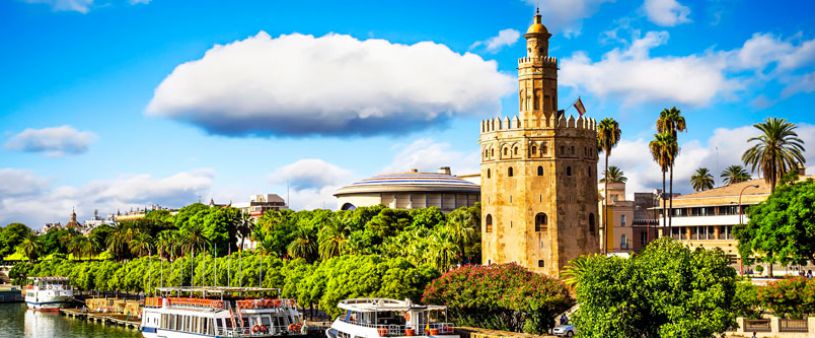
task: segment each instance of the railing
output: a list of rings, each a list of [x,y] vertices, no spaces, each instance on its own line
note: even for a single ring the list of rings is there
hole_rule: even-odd
[[[806,319],[785,319],[779,318],[779,332],[808,332],[808,323]]]
[[[744,332],[771,332],[771,328],[770,319],[744,319]]]
[[[268,327],[256,327],[222,328],[218,328],[216,331],[216,336],[233,337],[259,337],[268,336],[279,335],[284,332],[288,332],[287,327],[281,326],[274,326]]]

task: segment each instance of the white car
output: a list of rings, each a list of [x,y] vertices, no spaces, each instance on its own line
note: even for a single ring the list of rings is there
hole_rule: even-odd
[[[575,335],[575,329],[573,325],[566,324],[568,325],[559,325],[554,328],[552,332],[555,335],[561,337],[559,336],[566,337],[571,337]]]

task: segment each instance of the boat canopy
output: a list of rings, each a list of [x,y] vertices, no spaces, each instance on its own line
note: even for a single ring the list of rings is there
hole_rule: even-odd
[[[66,282],[70,280],[68,277],[50,276],[46,277],[28,277],[27,279],[35,281],[52,282]]]
[[[162,287],[156,288],[156,291],[160,293],[167,294],[190,295],[200,295],[204,297],[211,296],[238,295],[255,294],[269,295],[273,293],[275,297],[280,295],[280,289],[276,288],[243,287],[225,287],[204,286],[200,287]]]
[[[412,310],[423,311],[446,310],[446,306],[436,305],[422,305],[412,303],[409,299],[399,300],[384,298],[355,298],[341,301],[338,305],[339,308],[350,311],[357,312],[384,312],[393,311],[402,312]]]

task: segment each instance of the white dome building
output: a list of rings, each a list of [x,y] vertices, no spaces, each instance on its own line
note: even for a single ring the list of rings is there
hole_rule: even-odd
[[[340,210],[352,210],[358,207],[381,205],[391,208],[406,209],[423,208],[436,206],[446,213],[460,207],[473,205],[480,200],[480,186],[464,179],[451,175],[449,167],[442,167],[439,172],[420,172],[416,169],[403,173],[384,174],[371,177],[341,188],[333,195],[338,198]]]

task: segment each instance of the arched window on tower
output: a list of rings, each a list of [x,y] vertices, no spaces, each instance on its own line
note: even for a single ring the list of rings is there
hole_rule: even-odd
[[[490,157],[494,157],[494,148],[491,148],[490,151]]]
[[[548,223],[548,218],[546,214],[544,213],[537,213],[535,217],[535,231],[538,232],[546,232]]]
[[[544,170],[542,166],[538,166],[537,169],[537,176],[543,176]]]
[[[510,167],[508,169],[508,175],[509,177],[513,177],[513,169],[514,168]]]
[[[534,109],[536,110],[540,109],[541,94],[540,90],[536,90],[534,93]]]
[[[491,173],[490,169],[487,169],[486,175],[488,179],[491,178]]]
[[[589,232],[593,234],[595,233],[596,227],[595,223],[596,223],[594,214],[590,212],[588,221],[589,225]]]
[[[503,151],[503,155],[506,156],[507,156],[509,151],[508,148],[504,148]]]
[[[567,176],[571,176],[572,174],[571,166],[567,166],[566,170],[566,174]]]
[[[537,147],[536,145],[532,145],[531,147],[530,156],[536,156],[537,154]]]
[[[485,231],[486,233],[490,233],[492,232],[493,222],[492,216],[489,214],[487,214],[485,220]]]
[[[519,152],[519,149],[516,145],[513,149],[513,152],[515,156],[517,156]]]
[[[545,141],[541,146],[541,151],[543,155],[547,155],[548,153],[548,145]]]

